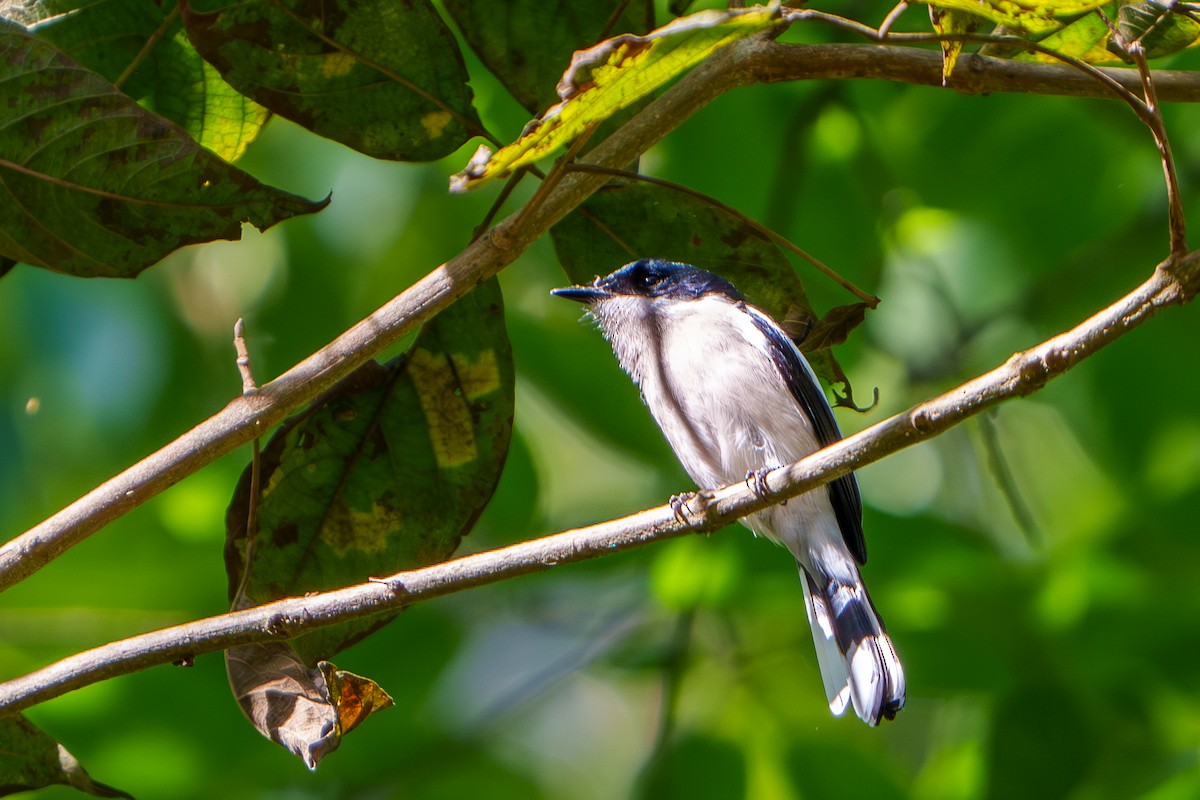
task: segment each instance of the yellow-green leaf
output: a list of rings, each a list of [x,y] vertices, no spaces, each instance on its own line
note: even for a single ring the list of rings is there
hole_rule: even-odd
[[[558,88],[561,101],[527,126],[518,140],[494,153],[482,146],[465,170],[450,179],[453,191],[469,190],[555,152],[594,125],[605,120],[686,72],[721,48],[742,38],[783,24],[777,2],[769,6],[724,11],[708,10],[677,19],[645,36],[623,34],[576,53]]]
[[[934,5],[944,9],[955,10],[983,17],[995,23],[1009,26],[1029,34],[1042,35],[1062,26],[1061,20],[1082,14],[1108,4],[1107,0],[941,0],[933,2],[925,0],[929,5]]]
[[[973,33],[979,25],[979,19],[976,15],[958,10],[936,6],[930,6],[929,10],[931,22],[935,31],[939,34]],[[959,55],[963,48],[963,41],[943,41],[941,45],[943,56],[943,86],[948,81]]]
[[[1105,20],[1097,14],[1087,14],[1040,40],[1039,44],[1060,54],[1078,59],[1088,63],[1102,63],[1116,60],[1106,47],[1109,40],[1110,30]],[[1045,53],[1024,51],[1015,55],[1015,60],[1049,63],[1059,63],[1059,59]]]

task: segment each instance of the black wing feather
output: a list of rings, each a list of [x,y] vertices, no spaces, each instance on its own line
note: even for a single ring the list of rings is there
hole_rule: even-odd
[[[766,337],[770,345],[772,360],[796,401],[804,408],[813,423],[816,436],[821,446],[826,447],[843,438],[819,381],[792,341],[781,328],[760,310],[748,306],[755,325]],[[859,564],[866,564],[867,554],[862,525],[862,503],[858,485],[853,473],[848,473],[827,484],[832,505],[845,542]]]

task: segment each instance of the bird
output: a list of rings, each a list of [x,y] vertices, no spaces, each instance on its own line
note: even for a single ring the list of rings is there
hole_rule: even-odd
[[[640,389],[643,400],[687,473],[705,491],[745,480],[755,486],[767,469],[791,463],[843,438],[815,372],[787,334],[768,314],[750,303],[727,279],[692,265],[648,257],[630,263],[591,283],[552,290],[554,296],[580,302],[612,347],[619,364]],[[831,713],[841,717],[849,707],[869,726],[894,717],[905,703],[905,673],[888,633],[868,594],[859,569],[866,561],[861,495],[852,472],[821,487],[748,516],[741,521],[755,533],[785,546],[797,560],[818,662]]]

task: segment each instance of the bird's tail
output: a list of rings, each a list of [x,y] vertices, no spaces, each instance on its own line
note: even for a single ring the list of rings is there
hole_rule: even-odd
[[[892,719],[905,703],[905,681],[903,669],[884,626],[873,606],[863,583],[856,570],[852,580],[836,578],[823,582],[801,567],[807,608],[821,673],[832,713],[840,717],[851,703],[857,715],[871,726],[877,725],[882,717]]]

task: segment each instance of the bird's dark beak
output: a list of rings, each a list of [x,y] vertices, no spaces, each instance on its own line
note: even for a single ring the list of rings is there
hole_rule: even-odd
[[[574,286],[563,288],[555,289],[551,291],[552,295],[587,304],[591,304],[599,300],[609,297],[611,293],[606,290],[593,286]]]

